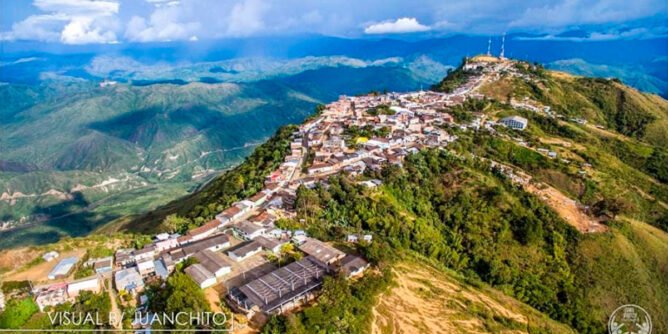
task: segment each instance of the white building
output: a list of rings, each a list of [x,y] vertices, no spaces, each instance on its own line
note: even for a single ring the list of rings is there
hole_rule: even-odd
[[[503,124],[509,128],[519,130],[525,130],[528,124],[528,120],[525,118],[518,116],[509,116],[511,117],[506,117],[500,120],[499,123]]]
[[[214,274],[209,271],[203,266],[200,264],[195,264],[190,266],[185,269],[185,273],[193,279],[198,285],[202,289],[207,288],[216,284],[216,278]]]
[[[76,298],[82,291],[89,291],[95,293],[99,293],[101,290],[101,282],[98,275],[92,276],[73,281],[68,284],[67,291],[68,295],[72,298]]]

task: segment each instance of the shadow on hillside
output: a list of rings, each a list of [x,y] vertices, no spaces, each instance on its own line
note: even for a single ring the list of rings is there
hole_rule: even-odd
[[[42,245],[56,242],[65,237],[77,237],[86,235],[90,233],[101,224],[117,218],[117,216],[102,215],[90,212],[85,209],[91,204],[81,193],[77,192],[72,199],[54,205],[37,207],[32,211],[32,215],[47,215],[52,218],[45,222],[28,224],[8,231],[0,232],[0,249],[13,248],[30,245]]]

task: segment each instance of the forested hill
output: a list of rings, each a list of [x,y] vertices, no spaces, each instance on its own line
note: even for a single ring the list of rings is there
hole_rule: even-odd
[[[297,218],[281,221],[282,227],[307,230],[309,234],[324,240],[341,241],[348,233],[371,232],[375,237],[373,244],[360,250],[377,265],[388,270],[407,261],[419,267],[432,263],[460,276],[470,285],[493,287],[581,333],[605,333],[607,316],[620,305],[631,303],[644,306],[653,316],[657,332],[668,330],[668,323],[660,315],[668,313],[668,210],[667,157],[665,143],[657,140],[665,135],[666,101],[656,96],[640,93],[613,80],[583,78],[547,71],[535,64],[515,63],[526,76],[522,79],[501,75],[479,87],[484,98],[447,109],[463,124],[478,116],[493,120],[510,115],[522,115],[530,121],[527,130],[520,132],[502,128],[461,131],[458,126],[444,128],[459,137],[444,150],[428,150],[409,156],[402,167],[388,166],[380,172],[368,172],[361,176],[338,175],[329,179],[328,186],[297,190]],[[156,212],[156,216],[140,217],[125,227],[142,231],[153,231],[167,228],[158,221],[169,215],[183,226],[198,226],[228,204],[259,189],[261,180],[288,151],[288,136],[295,129],[287,127],[260,148],[245,163],[215,180],[199,193]],[[327,283],[320,302],[296,314],[272,318],[265,333],[329,331],[367,332],[377,311],[388,317],[398,316],[399,309],[374,310],[368,307],[391,296],[387,274],[374,283],[373,279],[357,284]],[[575,203],[588,219],[604,225],[603,231],[585,234],[573,228],[573,217],[546,193],[562,195],[562,202]],[[448,91],[464,82],[470,74],[459,68],[434,88]],[[534,188],[518,187],[499,164],[531,177]],[[517,101],[551,107],[554,117],[517,107]],[[530,333],[552,332],[548,328],[510,322],[510,328],[519,327]],[[357,185],[360,179],[380,179],[384,184],[374,190]],[[491,326],[509,325],[502,318],[483,321]],[[551,159],[537,149],[557,152],[558,159]]]

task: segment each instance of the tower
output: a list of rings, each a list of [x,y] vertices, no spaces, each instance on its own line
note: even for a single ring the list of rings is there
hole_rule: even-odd
[[[500,58],[502,59],[506,58],[504,57],[505,41],[505,32],[502,37],[502,41],[500,54]]]
[[[491,37],[489,37],[488,41],[487,56],[491,56]]]

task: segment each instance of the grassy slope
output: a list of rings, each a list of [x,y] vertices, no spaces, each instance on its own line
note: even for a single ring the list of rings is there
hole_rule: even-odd
[[[599,318],[605,318],[617,307],[624,304],[638,304],[645,308],[652,315],[655,328],[659,332],[668,328],[668,318],[664,317],[668,303],[668,243],[668,233],[638,221],[632,220],[626,220],[604,235],[589,235],[579,244],[576,275],[588,288],[585,293],[587,298],[595,306],[591,311]]]
[[[446,333],[576,333],[572,329],[549,318],[538,311],[484,284],[471,285],[454,272],[433,267],[424,259],[413,259],[398,263],[393,270],[395,274],[394,285],[380,296],[379,302],[374,309],[374,318],[372,333],[411,333],[415,332]],[[415,312],[418,307],[421,312]]]
[[[530,141],[543,141],[542,146],[558,151],[561,156],[577,162],[590,162],[594,166],[586,180],[572,175],[573,167],[554,167],[533,172],[535,177],[556,187],[573,198],[590,205],[602,198],[621,198],[630,205],[625,210],[626,216],[614,223],[609,233],[584,236],[578,246],[574,263],[574,274],[585,289],[586,300],[591,303],[595,317],[603,320],[619,305],[633,303],[645,306],[654,317],[656,329],[668,329],[668,323],[664,316],[668,302],[668,232],[646,224],[668,216],[668,185],[659,181],[645,169],[645,163],[653,151],[665,147],[668,134],[668,102],[656,95],[642,93],[613,81],[573,77],[562,73],[550,72],[546,80],[536,85],[519,80],[503,79],[482,88],[483,93],[502,101],[511,96],[517,99],[527,96],[542,102],[571,117],[585,117],[592,122],[605,125],[608,129],[598,129],[591,124],[586,126],[559,121],[561,131],[547,129],[533,113],[514,110],[501,112],[496,115],[522,114],[531,120],[530,127],[522,136]],[[618,121],[629,115],[652,115],[646,124]]]

